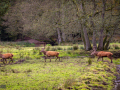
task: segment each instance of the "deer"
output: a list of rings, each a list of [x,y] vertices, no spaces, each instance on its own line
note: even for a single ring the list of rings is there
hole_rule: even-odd
[[[44,56],[46,56],[45,59],[45,63],[46,61],[46,57],[56,57],[58,58],[54,61],[56,61],[59,57],[59,61],[60,61],[59,52],[53,51],[45,51],[43,47],[42,50],[39,52],[43,52]],[[51,62],[51,58],[50,58],[50,62]]]
[[[10,64],[10,62],[12,61],[13,64],[13,60],[12,57],[13,57],[13,54],[11,53],[2,54],[0,53],[0,58],[3,58],[1,60],[5,64],[5,62],[7,63],[7,60],[6,59],[12,59],[9,61],[9,64]],[[6,61],[4,62],[4,61]]]
[[[101,57],[103,62],[103,57],[109,57],[107,58],[111,59],[111,63],[113,63],[112,58],[113,53],[104,51],[96,51],[95,46],[93,48],[93,52],[90,54],[93,55],[98,56],[97,62]]]

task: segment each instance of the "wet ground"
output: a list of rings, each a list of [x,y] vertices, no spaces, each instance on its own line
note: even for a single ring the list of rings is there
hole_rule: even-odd
[[[120,69],[120,65],[117,65],[117,71],[119,74],[117,75],[116,75],[115,88],[112,90],[120,90]]]

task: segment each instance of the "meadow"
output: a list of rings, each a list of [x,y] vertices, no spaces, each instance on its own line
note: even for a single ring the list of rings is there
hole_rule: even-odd
[[[5,65],[4,66],[2,62],[0,62],[1,67],[0,68],[0,89],[7,90],[70,90],[111,90],[114,86],[114,80],[116,79],[115,75],[118,74],[116,70],[116,65],[120,63],[120,59],[113,59],[113,63],[110,63],[110,61],[108,58],[104,58],[104,62],[103,63],[100,59],[97,63],[97,57],[93,58],[87,56],[91,56],[89,51],[85,51],[82,49],[84,49],[82,45],[77,44],[73,45],[67,45],[55,46],[47,45],[46,48],[47,51],[51,50],[54,51],[58,51],[60,52],[61,62],[57,61],[55,63],[55,58],[53,58],[51,62],[48,58],[46,62],[44,62],[43,54],[39,51],[44,47],[33,47],[33,43],[31,47],[31,45],[27,44],[28,46],[19,45],[14,43],[10,43],[6,44],[7,43],[2,43],[0,47],[1,54],[2,53],[14,53],[14,58],[13,56],[14,62],[15,62],[19,60],[25,60],[23,63],[19,64],[9,64]],[[113,42],[110,46],[109,52],[110,51],[119,51],[120,44],[118,43],[113,44]]]

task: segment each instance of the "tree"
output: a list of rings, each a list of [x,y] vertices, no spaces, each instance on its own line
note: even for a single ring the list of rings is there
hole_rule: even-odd
[[[3,17],[4,15],[8,10],[9,6],[10,5],[9,0],[0,0],[0,42],[3,35],[2,31],[3,33],[4,31],[3,30],[3,26],[1,25],[2,21],[5,21],[2,19],[2,15]]]
[[[11,34],[12,35],[23,35],[28,36],[32,38],[37,39],[42,41],[57,42],[60,44],[62,42],[66,42],[70,41],[71,42],[77,42],[78,38],[82,37],[82,42],[83,40],[85,50],[90,50],[91,48],[91,41],[92,39],[92,44],[97,47],[97,43],[99,44],[97,49],[104,49],[109,47],[109,42],[113,40],[112,39],[114,32],[116,32],[118,28],[115,29],[116,23],[118,22],[117,18],[118,20],[119,15],[112,15],[118,13],[118,10],[114,9],[118,6],[118,0],[104,0],[101,3],[101,0],[43,0],[34,0],[36,1],[30,0],[16,0],[16,1],[13,6],[10,7],[8,12],[3,16],[6,22],[2,23],[9,28],[6,29],[6,32]],[[117,1],[115,5],[114,1]]]

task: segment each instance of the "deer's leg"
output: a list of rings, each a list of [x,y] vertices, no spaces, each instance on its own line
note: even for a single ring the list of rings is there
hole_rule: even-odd
[[[6,63],[7,65],[7,60],[5,58]]]
[[[2,59],[3,64],[5,64],[4,59]]]
[[[111,63],[114,63],[112,61],[112,57],[110,56],[107,57],[110,59],[111,59]]]
[[[98,57],[97,61],[98,61],[100,57]]]
[[[112,57],[111,59],[111,63],[114,63],[112,61]]]
[[[7,62],[6,59],[3,59],[3,62],[5,65]],[[6,62],[6,63],[5,63],[5,62]]]
[[[58,56],[55,57],[57,57],[55,61],[58,59]]]
[[[44,56],[45,58],[45,63],[46,61],[46,56]]]
[[[103,62],[103,58],[102,56],[102,60]]]
[[[58,57],[59,59],[60,62],[60,57]]]
[[[50,59],[50,63],[51,61],[51,57],[49,57]]]
[[[10,58],[11,60],[9,61],[9,65],[11,61],[13,64],[13,60],[14,59]]]
[[[60,62],[60,58],[59,56],[59,60]]]

